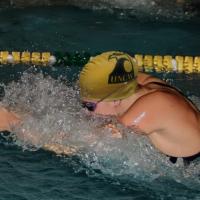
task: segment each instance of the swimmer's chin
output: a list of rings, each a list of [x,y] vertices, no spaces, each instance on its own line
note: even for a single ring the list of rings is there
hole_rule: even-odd
[[[106,119],[108,118],[109,119],[114,116],[112,115],[104,114],[100,114],[94,113],[93,116],[96,117]]]
[[[104,113],[106,114],[102,113],[98,113],[90,111],[89,111],[86,109],[84,109],[84,114],[86,114],[88,116],[94,117],[105,118],[103,119],[112,117],[115,115],[108,114]]]

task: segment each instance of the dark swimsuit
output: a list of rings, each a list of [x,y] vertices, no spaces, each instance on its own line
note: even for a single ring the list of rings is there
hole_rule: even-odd
[[[184,97],[195,107],[194,103],[189,99],[178,89],[169,85],[163,84],[165,83],[157,82],[151,82],[148,84],[154,84],[165,87],[172,89],[176,91]],[[182,157],[183,161],[185,165],[189,165],[192,161],[198,158],[200,158],[200,152],[196,154],[188,157]],[[170,163],[171,161],[174,165],[177,161],[178,157],[169,156]]]
[[[192,156],[186,157],[182,157],[183,161],[185,165],[189,165],[192,161],[198,158],[200,158],[200,152]],[[169,158],[170,162],[172,162],[174,165],[177,161],[178,157],[174,157],[170,156]]]

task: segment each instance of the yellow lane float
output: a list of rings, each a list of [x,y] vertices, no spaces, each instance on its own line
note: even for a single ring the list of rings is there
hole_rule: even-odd
[[[189,73],[200,73],[200,56],[183,56],[179,55],[175,56],[167,55],[161,56],[163,55],[147,55],[135,54],[134,58],[136,59],[138,64],[139,68],[140,71],[149,72],[154,71],[159,73],[160,72],[168,72]],[[54,65],[57,66],[61,63],[66,64],[66,66],[69,61],[69,57],[65,56],[65,54],[58,54],[53,55],[52,53],[48,52],[30,52],[26,51],[22,52],[15,51],[11,52],[7,51],[0,51],[0,64],[3,65],[9,65],[24,64],[40,66],[50,66]],[[83,58],[85,63],[86,63],[88,58]],[[70,59],[73,60],[73,56],[71,56]],[[76,57],[82,59],[81,58],[80,54],[79,57],[78,56]]]

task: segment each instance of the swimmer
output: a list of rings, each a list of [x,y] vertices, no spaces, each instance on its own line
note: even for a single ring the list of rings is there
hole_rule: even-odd
[[[133,130],[133,133],[142,134],[149,138],[150,142],[162,153],[169,156],[171,162],[175,163],[177,158],[180,157],[189,162],[200,156],[200,113],[197,107],[178,90],[159,79],[143,73],[139,73],[136,61],[128,54],[121,52],[111,51],[99,55],[90,59],[88,63],[85,65],[80,73],[79,81],[81,98],[83,108],[87,109],[93,115],[97,114],[102,116],[115,116],[119,123]],[[23,122],[23,117],[18,113],[10,111],[6,108],[0,107],[0,130],[6,130],[11,131],[13,126],[17,126]],[[76,147],[68,148],[58,144],[49,143],[44,145],[44,148],[60,153],[68,154],[77,152]],[[120,138],[120,133],[113,123],[106,126],[111,129],[114,137]],[[30,138],[34,142],[39,138]],[[28,137],[29,134],[25,133],[23,137]]]
[[[175,163],[178,157],[182,157],[186,162],[195,159],[196,157],[200,157],[200,112],[197,107],[178,90],[175,88],[168,85],[163,81],[143,73],[138,72],[137,64],[133,58],[122,52],[106,52],[91,59],[83,68],[80,74],[80,88],[82,101],[82,105],[94,114],[107,115],[112,115],[117,117],[118,121],[127,127],[131,128],[135,132],[147,136],[153,145],[162,153],[170,157],[170,160]]]

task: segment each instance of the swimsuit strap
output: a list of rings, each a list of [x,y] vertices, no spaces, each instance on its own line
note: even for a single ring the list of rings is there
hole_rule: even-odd
[[[200,152],[196,154],[188,157],[183,157],[183,160],[187,162],[190,162],[200,157]]]
[[[172,89],[176,91],[180,94],[186,98],[188,97],[181,91],[177,88],[167,84],[159,82],[153,81],[154,82],[150,82],[143,86],[145,86],[149,84],[154,84],[165,87]]]
[[[154,84],[168,88],[172,89],[179,93],[180,95],[184,97],[187,102],[190,103],[190,104],[193,108],[195,110],[199,112],[200,112],[199,108],[195,107],[197,106],[192,102],[193,101],[189,99],[182,91],[177,88],[167,84],[159,82],[153,81],[154,82],[150,82],[144,85],[145,86],[147,86],[149,84]]]
[[[178,157],[174,157],[170,156],[169,159],[170,162],[174,164],[177,162]]]

